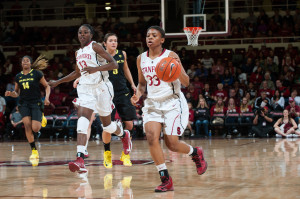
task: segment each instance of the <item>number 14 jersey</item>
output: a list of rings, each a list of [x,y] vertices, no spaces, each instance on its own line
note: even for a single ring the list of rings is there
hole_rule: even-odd
[[[175,94],[179,94],[181,90],[180,89],[181,85],[179,79],[176,80],[170,83],[166,82],[163,81],[158,78],[156,73],[155,70],[156,65],[164,58],[169,56],[170,50],[164,49],[160,56],[152,60],[149,56],[149,52],[147,51],[141,54],[141,70],[147,82],[147,91],[148,93],[147,98],[155,99],[159,100],[170,96]]]

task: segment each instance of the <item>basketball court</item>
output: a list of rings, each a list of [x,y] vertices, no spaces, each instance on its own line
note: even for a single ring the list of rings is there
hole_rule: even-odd
[[[164,151],[169,171],[173,179],[175,191],[163,193],[155,193],[154,189],[160,182],[159,176],[148,150],[147,140],[133,140],[134,149],[131,155],[133,167],[125,167],[120,164],[119,157],[122,147],[121,141],[112,141],[112,157],[114,165],[112,169],[107,169],[102,165],[103,155],[102,141],[91,141],[88,148],[90,155],[86,162],[88,174],[79,175],[69,171],[67,163],[73,160],[76,152],[76,141],[67,141],[39,142],[37,146],[40,154],[39,165],[33,167],[29,161],[30,148],[27,142],[0,143],[1,154],[0,159],[0,198],[22,198],[26,199],[35,198],[87,198],[101,199],[106,198],[141,198],[145,199],[160,198],[172,199],[193,198],[261,198],[265,199],[286,198],[300,198],[299,184],[300,180],[300,158],[299,154],[300,144],[300,139],[236,139],[232,140],[220,139],[203,139],[199,140],[184,140],[189,144],[203,147],[208,166],[206,173],[200,176],[196,173],[195,165],[189,156],[170,152],[164,146]]]

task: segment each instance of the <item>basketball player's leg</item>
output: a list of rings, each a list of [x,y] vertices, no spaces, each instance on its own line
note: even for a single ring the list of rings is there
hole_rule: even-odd
[[[24,125],[26,137],[29,143],[35,142],[34,141],[34,136],[32,132],[32,124],[31,117],[29,116],[25,116],[27,117],[23,117],[22,120],[22,121]]]
[[[69,163],[69,167],[70,171],[75,172],[75,171],[82,172],[87,172],[87,171],[84,164],[84,158],[85,146],[87,141],[87,137],[88,129],[91,119],[91,117],[94,111],[93,109],[88,108],[80,106],[78,108],[78,112],[77,131],[77,159],[74,161]]]
[[[172,179],[169,175],[168,170],[166,166],[163,151],[159,142],[159,140],[162,128],[162,124],[158,122],[154,121],[148,121],[150,122],[145,123],[144,128],[146,134],[149,147],[149,150],[152,158],[155,163],[157,169],[159,173],[162,184],[158,186],[155,188],[155,192],[161,192],[172,191],[174,190],[173,185]]]
[[[165,117],[164,130],[165,134],[164,136],[166,145],[171,151],[191,155],[192,159],[196,164],[197,169],[197,173],[200,175],[204,173],[207,168],[207,164],[204,158],[203,152],[202,148],[198,147],[193,147],[182,141],[180,141],[178,137],[182,135],[188,123],[188,108],[185,99],[180,98],[176,100],[171,104],[177,103],[177,106],[174,106],[174,109],[170,109],[169,111],[165,111]],[[167,103],[166,106],[171,103]]]
[[[119,96],[114,98],[114,102],[116,106],[116,109],[124,125],[124,134],[131,138],[133,126],[133,119],[136,119],[136,114],[135,107],[131,104],[130,99],[131,96],[130,97],[129,93],[120,95]],[[123,163],[124,166],[132,166],[129,153],[127,154],[124,153],[124,151],[122,151],[121,157],[120,159]]]
[[[182,141],[180,141],[178,136],[176,135],[166,135],[165,133],[164,138],[165,143],[169,150],[180,153],[187,154],[190,152],[190,148],[191,146]]]
[[[88,129],[90,124],[91,118],[94,111],[94,110],[80,106],[78,108],[78,113],[77,130],[77,145],[82,146],[84,146],[84,150],[87,140]]]
[[[165,160],[162,148],[161,147],[160,142],[159,140],[162,128],[162,127],[161,123],[153,121],[148,121],[144,126],[145,132],[147,139],[148,144],[151,156],[152,156],[153,161],[154,161],[156,166],[160,165],[165,163]]]
[[[95,111],[92,115],[89,125],[87,132],[87,139],[85,147],[84,157],[86,158],[90,157],[89,156],[87,149],[87,148],[91,134],[91,129],[93,122],[95,118]]]
[[[164,125],[165,141],[166,145],[171,151],[181,153],[187,154],[191,156],[196,165],[197,173],[200,175],[205,172],[207,168],[207,164],[204,158],[203,151],[201,147],[193,147],[189,145],[184,142],[179,140],[178,136],[182,136],[183,133],[188,124],[188,119],[189,115],[188,106],[183,94],[181,92],[178,97],[170,101],[164,102],[163,106],[170,109],[165,109],[164,114]]]

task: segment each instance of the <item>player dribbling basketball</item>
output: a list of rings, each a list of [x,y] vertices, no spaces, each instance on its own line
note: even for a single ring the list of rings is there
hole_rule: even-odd
[[[188,116],[189,112],[186,100],[180,89],[181,85],[188,86],[189,84],[189,78],[182,66],[178,55],[172,51],[163,48],[162,45],[165,39],[165,32],[160,26],[152,26],[147,30],[146,41],[149,50],[138,56],[137,62],[139,82],[136,93],[131,99],[131,101],[135,106],[138,101],[145,91],[147,86],[148,95],[143,108],[143,120],[144,128],[147,138],[151,155],[159,172],[162,184],[155,188],[155,192],[164,192],[174,190],[171,176],[169,176],[165,162],[164,155],[159,140],[161,131],[163,130],[165,143],[166,145],[171,151],[190,155],[195,163],[197,168],[197,173],[200,175],[204,173],[207,168],[207,164],[203,156],[203,150],[199,147],[193,147],[179,140],[179,136],[183,134],[188,122]],[[173,82],[169,83],[159,80],[155,72],[155,68],[161,59],[168,56],[173,57],[178,61],[182,69],[182,71],[178,79]]]

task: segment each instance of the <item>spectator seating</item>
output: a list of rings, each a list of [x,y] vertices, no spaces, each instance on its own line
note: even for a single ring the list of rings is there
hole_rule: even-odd
[[[59,106],[61,107],[56,107],[54,110],[54,114],[57,115],[63,115],[68,113],[69,109],[69,107],[67,106]]]

